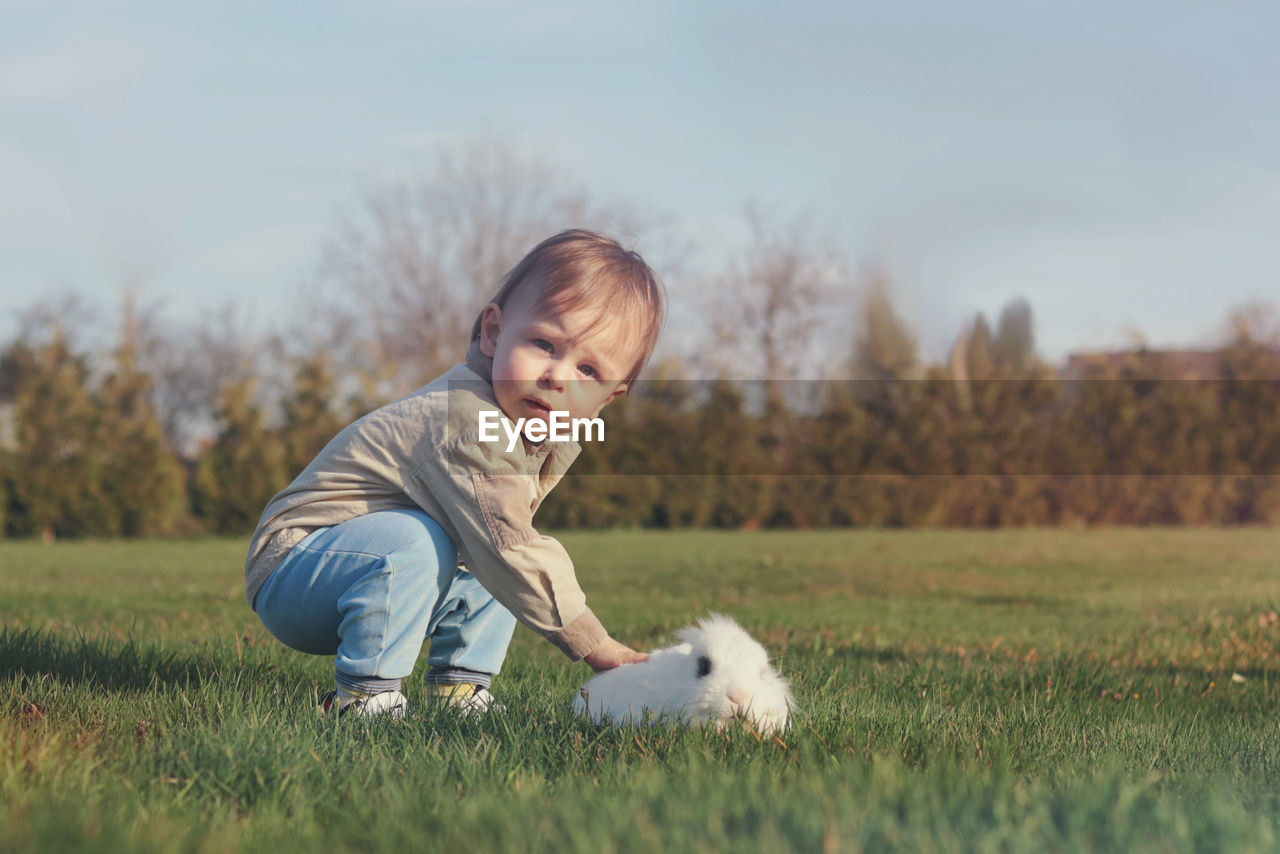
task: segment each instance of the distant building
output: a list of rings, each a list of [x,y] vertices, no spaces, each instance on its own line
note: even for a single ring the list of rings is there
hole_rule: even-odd
[[[1223,363],[1228,351],[1218,350],[1154,350],[1142,349],[1130,351],[1073,353],[1069,355],[1067,363],[1060,373],[1063,379],[1079,379],[1099,373],[1108,376],[1117,376],[1127,368],[1132,375],[1150,379],[1212,380],[1221,379]],[[1249,377],[1257,379],[1280,379],[1280,349],[1259,351],[1253,370],[1249,370]]]

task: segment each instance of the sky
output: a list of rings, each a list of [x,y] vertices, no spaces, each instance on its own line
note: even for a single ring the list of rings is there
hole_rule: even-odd
[[[1140,337],[1153,347],[1211,346],[1233,308],[1280,299],[1280,50],[1280,5],[1253,0],[758,3],[750,2],[507,3],[386,1],[289,3],[32,2],[8,2],[0,38],[0,341],[16,332],[16,315],[41,295],[71,290],[112,311],[127,285],[175,318],[197,318],[230,300],[256,319],[289,314],[318,262],[320,246],[363,192],[441,149],[480,136],[503,138],[560,164],[595,195],[672,217],[698,251],[686,270],[667,279],[674,295],[695,291],[747,238],[743,207],[752,202],[781,221],[802,216],[858,270],[877,264],[891,274],[900,311],[917,329],[925,355],[940,356],[966,320],[1022,296],[1034,307],[1039,351],[1055,361],[1074,351],[1128,346]]]

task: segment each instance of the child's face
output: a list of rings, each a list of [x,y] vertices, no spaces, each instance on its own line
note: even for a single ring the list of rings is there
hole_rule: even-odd
[[[504,308],[492,303],[485,308],[481,326],[481,351],[493,359],[493,377],[496,400],[508,418],[546,421],[551,410],[568,411],[570,418],[593,418],[610,402],[626,390],[624,379],[638,355],[627,351],[635,348],[620,343],[617,332],[604,323],[585,335],[598,313],[587,306],[559,314],[534,309],[528,288],[525,294],[515,293]]]

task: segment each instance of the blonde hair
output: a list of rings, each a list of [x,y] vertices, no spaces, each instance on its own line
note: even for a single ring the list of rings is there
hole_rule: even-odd
[[[644,368],[656,345],[665,318],[665,295],[658,277],[638,253],[625,249],[612,238],[584,229],[567,229],[541,242],[528,253],[503,277],[499,290],[490,302],[504,309],[511,296],[526,286],[537,286],[534,308],[559,314],[590,304],[600,305],[600,311],[590,329],[607,320],[617,322],[634,331],[641,350],[640,356],[625,380],[629,389]],[[471,340],[480,339],[483,309],[473,325]]]

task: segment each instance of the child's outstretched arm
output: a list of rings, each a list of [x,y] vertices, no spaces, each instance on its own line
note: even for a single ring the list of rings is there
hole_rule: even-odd
[[[593,669],[608,669],[633,660],[639,654],[612,639],[587,604],[570,557],[558,541],[537,531],[532,523],[538,481],[523,470],[519,452],[508,452],[501,443],[479,441],[475,417],[467,418],[465,396],[449,415],[463,425],[420,456],[422,464],[409,474],[403,488],[409,497],[447,528],[469,570],[491,595],[520,621],[576,661],[593,656]]]

